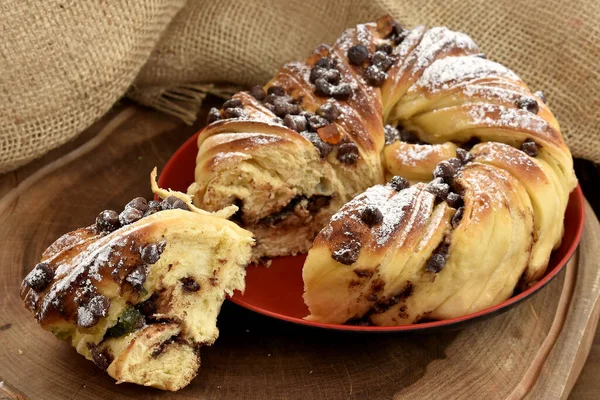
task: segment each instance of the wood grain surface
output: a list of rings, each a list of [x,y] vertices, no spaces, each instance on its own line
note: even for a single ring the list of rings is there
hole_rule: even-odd
[[[581,246],[568,267],[543,290],[509,312],[459,331],[423,336],[400,336],[396,334],[359,334],[332,332],[293,325],[261,316],[226,302],[219,318],[220,338],[202,353],[202,367],[198,376],[188,388],[176,393],[168,393],[129,384],[115,385],[113,380],[51,334],[40,329],[20,301],[17,291],[23,276],[35,265],[44,249],[62,233],[92,223],[100,209],[121,208],[131,197],[151,195],[147,177],[154,166],[161,168],[170,156],[197,128],[183,126],[176,120],[142,108],[126,105],[119,107],[72,143],[15,172],[0,176],[0,287],[2,291],[0,310],[0,398],[63,399],[123,399],[127,398],[212,399],[503,399],[513,398],[550,399],[567,398],[580,373],[593,342],[599,313],[600,273],[598,269],[600,227],[589,205]],[[600,384],[597,379],[600,360],[596,351],[586,387],[576,386],[572,399],[598,399]]]

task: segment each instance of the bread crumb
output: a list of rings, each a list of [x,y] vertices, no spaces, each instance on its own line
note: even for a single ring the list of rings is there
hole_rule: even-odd
[[[23,355],[24,353],[24,351],[20,349],[18,349],[18,353],[19,355]]]

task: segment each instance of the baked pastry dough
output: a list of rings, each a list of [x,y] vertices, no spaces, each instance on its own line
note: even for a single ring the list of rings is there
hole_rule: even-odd
[[[536,158],[504,143],[479,143],[469,152],[460,152],[462,159],[454,158],[439,164],[434,171],[435,179],[427,184],[421,182],[409,187],[407,180],[395,176],[389,184],[374,186],[345,205],[318,235],[302,269],[305,288],[304,299],[309,308],[310,320],[332,323],[358,322],[379,325],[403,325],[415,323],[423,319],[448,319],[479,311],[502,302],[512,295],[517,285],[526,286],[540,278],[545,272],[552,250],[560,244],[563,233],[562,221],[572,183],[563,181],[565,171],[542,147]]]
[[[41,261],[23,281],[21,295],[27,308],[32,311],[42,327],[72,344],[78,352],[104,370],[118,382],[129,382],[173,391],[183,388],[195,377],[200,364],[201,347],[214,343],[218,335],[216,321],[225,295],[244,288],[245,268],[251,256],[252,234],[226,219],[235,211],[234,207],[212,214],[196,208],[185,194],[160,190],[153,184],[156,193],[165,199],[161,202],[147,202],[142,198],[133,199],[119,215],[113,211],[102,211],[94,225],[68,233],[60,238],[45,251]]]
[[[208,210],[217,210],[232,203],[241,207],[234,220],[255,234],[257,241],[253,259],[306,252],[311,246],[315,235],[341,206],[367,188],[399,175],[413,182],[429,182],[436,164],[456,156],[461,147],[468,150],[478,142],[497,142],[539,153],[534,160],[556,189],[557,205],[551,225],[559,225],[568,194],[576,184],[570,154],[561,136],[558,124],[546,104],[542,93],[534,93],[509,69],[486,58],[468,36],[442,27],[403,29],[388,16],[373,22],[346,31],[333,46],[322,45],[304,62],[289,63],[265,86],[236,94],[219,110],[213,109],[209,116],[209,124],[199,135],[195,182],[188,190],[197,205]],[[555,244],[555,227],[550,239],[540,230],[543,239]]]
[[[471,152],[473,160],[463,164],[449,177],[411,186],[397,178],[387,185],[378,185],[369,189],[344,206],[316,238],[314,247],[310,250],[303,271],[305,290],[304,299],[310,310],[309,320],[332,323],[363,322],[378,325],[403,325],[415,323],[423,319],[444,319],[457,317],[485,309],[509,298],[519,283],[525,286],[544,275],[552,249],[560,244],[563,231],[562,219],[568,196],[553,170],[541,161],[503,143],[483,143],[475,146]]]

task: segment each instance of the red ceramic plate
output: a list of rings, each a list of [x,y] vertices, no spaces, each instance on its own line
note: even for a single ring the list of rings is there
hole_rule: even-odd
[[[579,186],[571,193],[564,220],[565,232],[561,246],[552,255],[546,275],[532,287],[493,307],[461,317],[447,320],[428,322],[405,326],[361,326],[330,324],[308,321],[302,318],[309,314],[302,297],[303,292],[302,269],[305,256],[282,257],[274,259],[269,267],[251,265],[247,268],[246,289],[244,294],[236,292],[230,300],[238,305],[259,313],[282,320],[304,325],[329,329],[352,331],[429,331],[455,329],[469,323],[502,313],[537,292],[553,279],[565,266],[577,247],[581,236],[584,218],[584,198]],[[197,153],[197,133],[184,143],[169,160],[161,174],[158,182],[161,187],[185,192],[194,179],[195,160]]]

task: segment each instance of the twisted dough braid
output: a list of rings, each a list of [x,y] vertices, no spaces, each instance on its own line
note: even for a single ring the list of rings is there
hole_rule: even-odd
[[[165,198],[161,203],[140,198],[133,199],[120,214],[112,210],[101,211],[94,225],[67,233],[54,242],[42,255],[42,259],[22,282],[21,297],[40,325],[60,339],[68,341],[81,354],[105,371],[119,383],[128,382],[174,391],[185,387],[195,377],[200,366],[200,348],[212,344],[219,335],[216,319],[226,295],[244,289],[245,268],[250,258],[253,241],[250,233],[226,219],[231,213],[231,209],[213,214],[192,207],[190,199],[185,194],[167,192],[153,185],[154,192]]]
[[[341,322],[370,315],[371,322],[391,324],[411,323],[425,316],[441,318],[478,309],[508,297],[523,274],[523,284],[543,275],[552,249],[558,245],[562,236],[562,220],[570,191],[576,186],[571,155],[561,136],[558,124],[540,93],[534,94],[512,71],[486,58],[468,36],[440,27],[403,30],[388,16],[376,21],[347,30],[333,46],[320,45],[305,63],[295,62],[285,65],[264,88],[238,93],[220,110],[211,111],[211,124],[200,134],[195,183],[188,189],[198,206],[212,211],[233,203],[242,207],[236,221],[257,236],[254,259],[305,252],[313,245],[313,238],[339,208],[360,193],[399,174],[417,185],[399,191],[385,185],[369,190],[344,207],[317,238],[305,266],[306,301],[314,319]],[[383,213],[381,225],[366,230],[358,212],[368,204]],[[418,291],[418,280],[435,282]],[[418,182],[430,182],[439,163],[438,179],[427,185]],[[335,252],[353,257],[333,259]],[[408,298],[422,306],[407,306]],[[386,235],[376,235],[377,228],[385,230]],[[350,297],[360,300],[350,307]],[[404,289],[404,301],[397,299]]]

